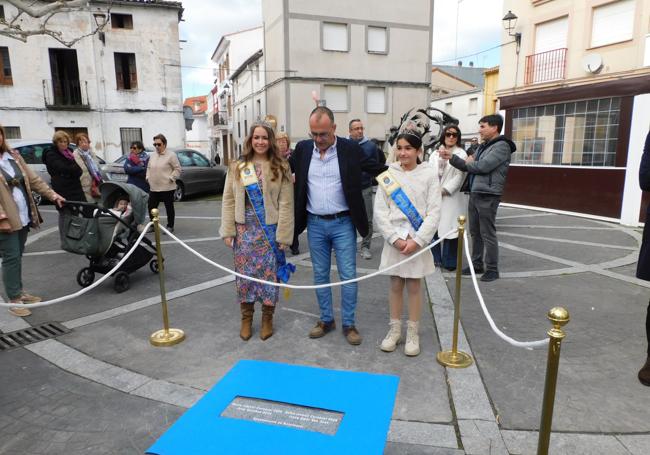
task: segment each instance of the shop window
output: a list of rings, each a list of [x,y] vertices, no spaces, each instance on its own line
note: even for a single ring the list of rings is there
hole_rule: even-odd
[[[620,114],[620,98],[605,98],[550,105],[512,109],[512,139],[517,146],[517,152],[512,156],[514,164],[581,166],[601,167],[615,166]]]

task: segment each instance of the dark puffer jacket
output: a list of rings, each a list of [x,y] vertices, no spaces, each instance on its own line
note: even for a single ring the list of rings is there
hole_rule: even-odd
[[[516,147],[514,143],[503,135],[501,135],[479,147],[477,151],[474,155],[475,161],[467,163],[460,157],[453,155],[449,161],[451,165],[469,174],[470,190],[473,193],[480,193],[498,195],[502,194],[504,188],[512,153],[516,152]]]

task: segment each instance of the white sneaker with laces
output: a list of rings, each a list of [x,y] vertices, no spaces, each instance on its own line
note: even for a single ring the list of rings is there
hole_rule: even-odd
[[[407,323],[407,331],[405,349],[404,351],[406,356],[417,356],[420,352],[418,328],[419,330],[419,322],[409,321]]]
[[[372,254],[368,248],[362,248],[360,254],[362,258],[368,260],[372,259]]]
[[[389,327],[389,331],[380,346],[380,349],[385,352],[391,352],[395,350],[397,345],[401,340],[401,320],[390,320]]]

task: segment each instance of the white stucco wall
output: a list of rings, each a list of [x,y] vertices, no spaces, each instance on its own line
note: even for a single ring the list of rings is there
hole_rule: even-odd
[[[95,149],[99,155],[111,160],[121,155],[120,128],[129,127],[142,128],[143,141],[148,144],[152,136],[159,132],[165,134],[171,146],[183,146],[185,139],[182,114],[180,59],[177,9],[144,4],[138,6],[114,5],[110,12],[129,14],[133,16],[133,29],[112,29],[109,23],[105,30],[105,45],[95,36],[87,37],[72,47],[76,52],[83,100],[87,102],[88,108],[83,110],[56,110],[46,108],[46,99],[51,100],[51,78],[49,49],[65,49],[62,45],[49,37],[39,36],[31,37],[26,44],[0,36],[0,46],[8,46],[13,76],[13,86],[0,86],[0,109],[3,125],[20,126],[23,139],[39,139],[52,136],[56,127],[87,128]],[[137,90],[116,90],[114,52],[135,53],[137,73]],[[86,11],[54,16],[50,26],[60,27],[72,36],[88,33],[94,23],[93,16]],[[8,18],[13,12],[9,5],[5,4],[5,14]]]
[[[467,93],[460,95],[433,100],[430,105],[441,110],[446,112],[459,120],[459,126],[464,139],[471,139],[471,137],[478,137],[478,120],[482,117],[484,97],[482,91],[478,90],[471,93]],[[477,103],[475,113],[470,113],[469,110],[470,99],[477,98]],[[450,113],[446,107],[447,103],[452,103],[452,109]]]

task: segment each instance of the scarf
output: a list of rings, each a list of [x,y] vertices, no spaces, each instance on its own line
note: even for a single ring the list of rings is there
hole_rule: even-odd
[[[139,154],[135,154],[131,153],[128,158],[134,165],[138,165],[138,166],[142,165],[142,161],[139,156]]]
[[[78,149],[81,156],[88,170],[92,177],[97,183],[101,183],[102,180],[100,172],[89,151],[85,151],[81,149]]]
[[[74,161],[74,157],[71,151],[67,148],[66,149],[62,151],[57,149],[57,151],[67,159],[72,161],[73,159]]]

